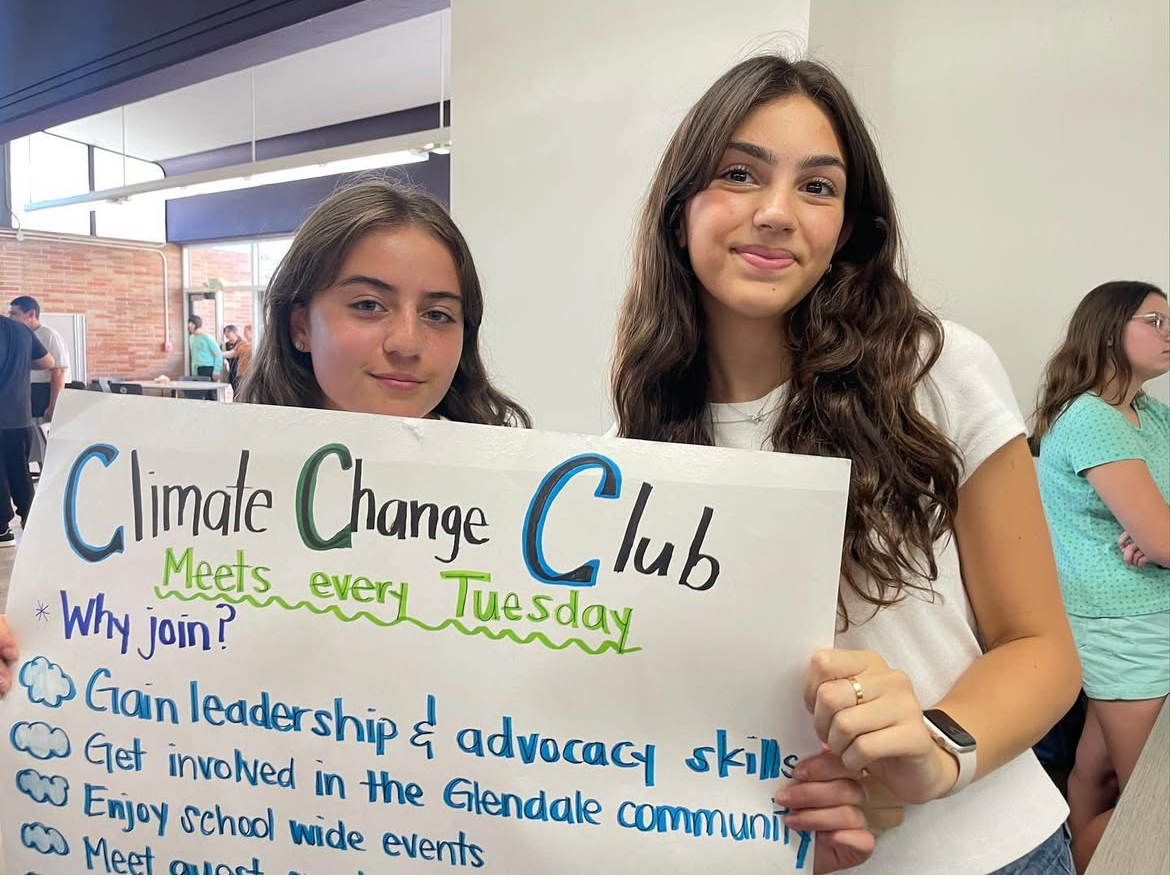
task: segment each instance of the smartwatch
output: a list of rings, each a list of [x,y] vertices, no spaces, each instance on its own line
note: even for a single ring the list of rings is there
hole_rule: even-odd
[[[954,756],[958,763],[959,770],[954,785],[944,796],[953,795],[965,787],[973,780],[976,769],[976,742],[973,736],[945,712],[937,708],[923,711],[923,720],[936,744]]]

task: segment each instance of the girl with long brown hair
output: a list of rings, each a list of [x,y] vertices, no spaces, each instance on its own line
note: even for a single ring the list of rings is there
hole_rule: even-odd
[[[442,206],[421,191],[384,180],[369,180],[341,189],[322,202],[303,223],[272,278],[264,296],[265,329],[240,392],[241,401],[413,417],[439,417],[476,424],[532,426],[527,412],[491,384],[479,352],[478,339],[484,309],[482,289],[465,239]]]
[[[1049,521],[1064,600],[1082,664],[1084,690],[1088,700],[1085,723],[1068,786],[1074,858],[1081,869],[1088,864],[1112,811],[1111,775],[1116,775],[1116,789],[1123,791],[1170,688],[1170,407],[1144,392],[1143,384],[1170,371],[1170,314],[1165,293],[1149,283],[1116,280],[1098,286],[1084,297],[1070,319],[1066,337],[1048,363],[1034,418],[1033,448],[1038,452],[1040,489]]]
[[[265,330],[239,395],[243,402],[448,420],[491,425],[532,426],[527,411],[492,386],[479,353],[478,336],[484,309],[481,285],[467,243],[442,206],[421,191],[384,180],[369,180],[340,189],[322,202],[301,225],[264,294]],[[11,668],[18,655],[17,639],[0,613],[0,697],[11,687]]]
[[[904,279],[892,194],[861,116],[840,80],[820,64],[764,55],[744,61],[722,76],[688,113],[671,140],[651,183],[634,250],[632,277],[620,312],[611,382],[619,435],[641,439],[847,457],[853,464],[839,595],[840,627],[835,647],[813,656],[805,683],[807,706],[828,753],[801,762],[800,782],[776,793],[793,828],[837,831],[818,839],[819,868],[857,865],[871,845],[860,809],[825,808],[856,794],[848,775],[862,772],[908,805],[902,825],[884,833],[864,870],[901,873],[1058,872],[1070,868],[1062,827],[1067,807],[1029,749],[1074,702],[1079,676],[1075,651],[1065,618],[1022,418],[1001,364],[985,342],[960,326],[940,321],[916,301]]]

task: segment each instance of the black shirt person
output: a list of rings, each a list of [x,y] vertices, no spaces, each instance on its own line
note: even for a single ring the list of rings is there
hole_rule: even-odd
[[[28,468],[30,445],[29,430],[32,426],[30,369],[50,369],[54,363],[53,358],[29,328],[5,316],[0,316],[0,546],[11,545],[16,541],[10,527],[14,504],[23,528],[33,499],[33,487]]]

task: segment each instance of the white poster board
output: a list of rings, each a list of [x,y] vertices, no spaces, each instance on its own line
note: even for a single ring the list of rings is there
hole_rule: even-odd
[[[812,869],[811,839],[785,828],[770,795],[818,745],[799,693],[809,653],[832,643],[848,462],[315,411],[65,392],[27,534],[16,561],[8,612],[23,645],[17,680],[0,707],[0,817],[9,872],[601,872],[800,872]]]

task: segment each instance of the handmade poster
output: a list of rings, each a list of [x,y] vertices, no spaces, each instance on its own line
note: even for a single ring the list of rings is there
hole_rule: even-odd
[[[304,410],[67,392],[59,411],[27,533],[16,560],[7,618],[22,641],[12,692],[0,705],[0,819],[8,872],[205,873],[808,872],[814,855],[810,835],[787,830],[770,796],[818,745],[799,690],[810,653],[831,644],[849,465],[843,461]]]

